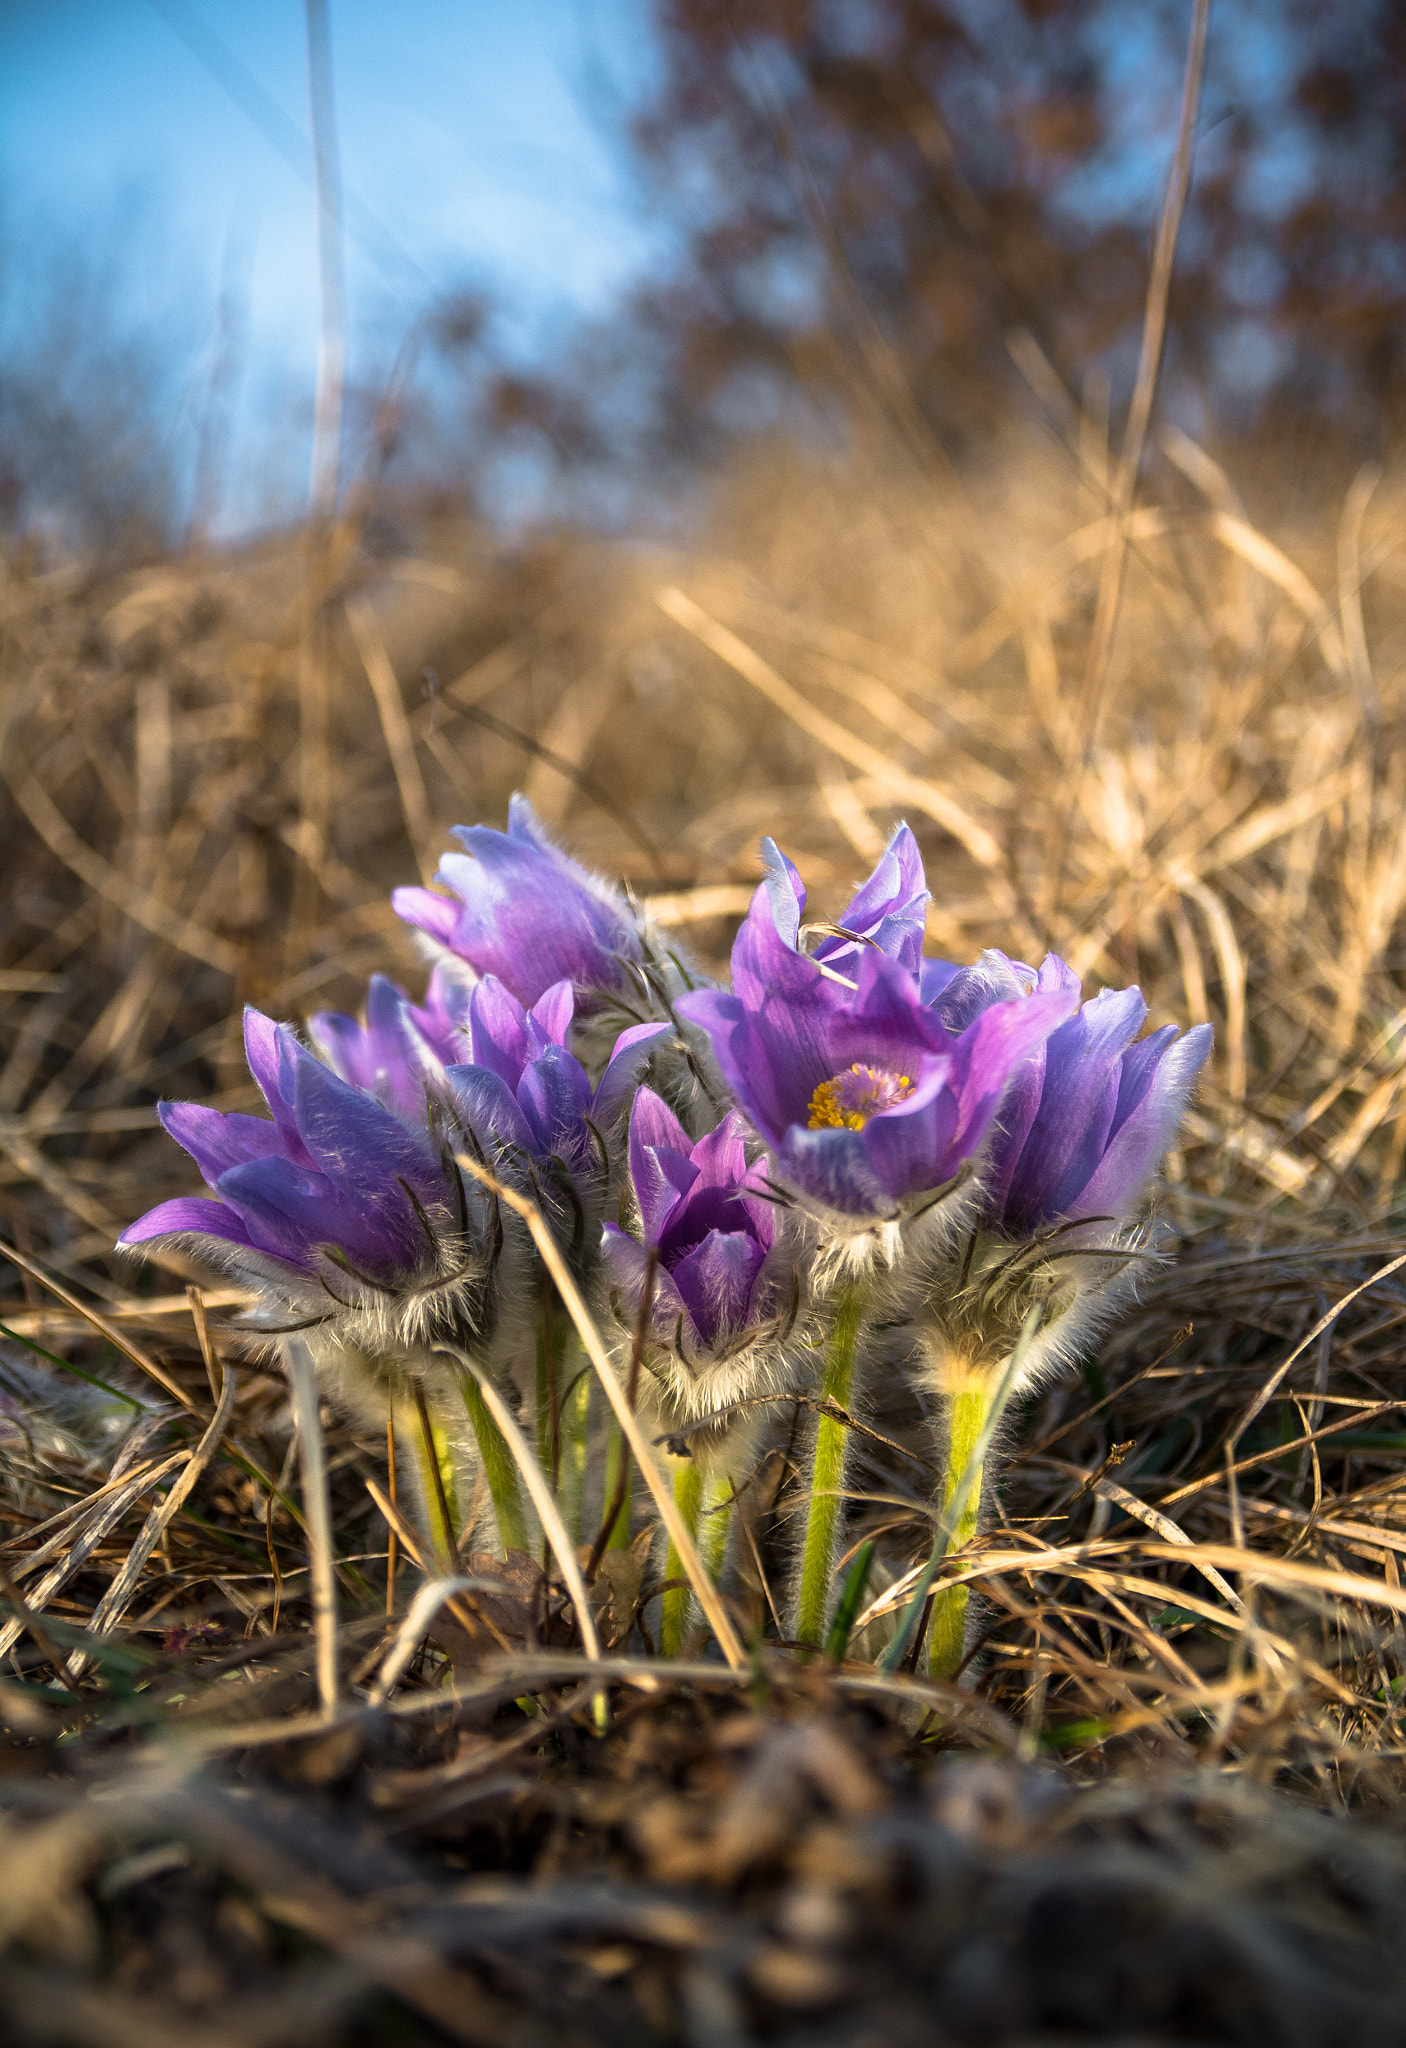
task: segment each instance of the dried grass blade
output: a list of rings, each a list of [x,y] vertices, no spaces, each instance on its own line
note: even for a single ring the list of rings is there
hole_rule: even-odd
[[[184,1469],[163,1500],[153,1507],[126,1560],[95,1608],[86,1628],[93,1635],[108,1634],[119,1625],[147,1562],[163,1534],[183,1506],[214,1455],[232,1416],[237,1390],[237,1377],[232,1368],[227,1366],[217,1411]],[[69,1662],[68,1675],[76,1681],[89,1661],[83,1651],[76,1651]]]
[[[82,1566],[92,1552],[134,1503],[163,1477],[186,1461],[190,1453],[181,1451],[139,1475],[110,1498],[76,1538],[68,1552],[26,1597],[32,1611],[39,1612]],[[24,1622],[12,1620],[0,1628],[0,1657],[7,1655],[23,1632]]]
[[[197,1404],[165,1371],[133,1344],[121,1331],[96,1309],[80,1300],[38,1262],[16,1248],[11,1242],[0,1240],[0,1255],[28,1273],[96,1329],[125,1356],[190,1413],[198,1414]]]
[[[914,804],[957,839],[980,866],[994,871],[1002,866],[1002,852],[994,837],[945,792],[894,764],[884,753],[853,734],[813,706],[734,633],[713,619],[680,590],[667,586],[654,593],[659,608],[765,696],[806,733],[854,767],[883,783],[902,801]]]
[[[401,690],[374,612],[364,598],[348,598],[345,607],[347,620],[374,697],[400,799],[406,830],[423,880],[430,881],[433,868],[425,855],[431,839],[430,807]]]
[[[471,1575],[434,1578],[419,1590],[398,1629],[377,1679],[368,1696],[368,1704],[375,1707],[383,1704],[407,1668],[427,1630],[442,1606],[452,1603],[457,1594],[464,1591],[494,1590],[492,1581]]]

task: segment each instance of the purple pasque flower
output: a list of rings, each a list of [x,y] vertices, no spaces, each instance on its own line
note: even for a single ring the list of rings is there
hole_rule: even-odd
[[[159,1111],[164,1127],[191,1155],[216,1198],[177,1198],[146,1213],[118,1240],[122,1249],[171,1240],[228,1272],[283,1309],[312,1310],[319,1324],[374,1306],[384,1323],[399,1303],[417,1328],[433,1320],[432,1297],[443,1294],[442,1307],[464,1308],[463,1286],[472,1257],[469,1196],[446,1148],[426,1119],[416,1128],[369,1093],[338,1076],[299,1043],[293,1031],[250,1009],[245,1013],[245,1045],[250,1066],[273,1119],[221,1112],[195,1104],[162,1104]]]
[[[896,827],[876,867],[832,928],[827,928],[808,956],[851,977],[865,948],[876,948],[916,974],[921,958],[929,897],[921,854],[911,829],[903,822]],[[801,922],[808,897],[797,868],[769,837],[760,844],[767,896],[778,933],[792,950],[801,950]]]
[[[717,1129],[694,1144],[664,1102],[645,1086],[636,1093],[630,1121],[629,1164],[642,1241],[607,1223],[604,1248],[608,1275],[621,1296],[625,1319],[633,1327],[647,1282],[651,1251],[656,1255],[650,1306],[650,1327],[686,1362],[725,1358],[758,1341],[778,1336],[796,1308],[783,1305],[776,1261],[777,1219],[759,1175],[748,1167],[741,1118],[731,1112]]]
[[[528,1011],[495,976],[482,979],[470,993],[466,1029],[471,1061],[447,1069],[446,1080],[455,1109],[479,1140],[490,1142],[531,1185],[548,1209],[569,1211],[574,1254],[579,1255],[595,1238],[608,1175],[608,1136],[620,1118],[656,1039],[670,1028],[662,1022],[633,1026],[620,1035],[596,1088],[566,1045],[573,1021],[575,996],[570,981],[557,982]]]
[[[432,972],[424,1004],[417,1007],[397,985],[378,973],[369,984],[364,1023],[344,1013],[319,1012],[310,1019],[309,1032],[325,1063],[345,1082],[369,1094],[411,1122],[424,1122],[428,1100],[445,1097],[444,1068],[461,1061],[468,1049],[466,1027],[471,992],[438,965]]]
[[[986,1006],[964,1030],[954,1032],[923,1002],[915,973],[871,946],[862,947],[852,980],[795,951],[778,928],[765,884],[758,891],[733,948],[731,995],[704,990],[679,999],[679,1013],[709,1033],[717,1062],[735,1098],[776,1156],[779,1179],[818,1208],[867,1223],[896,1220],[917,1198],[943,1186],[979,1155],[1013,1072],[1077,1005],[1077,995],[1061,988]]]
[[[1014,1077],[1002,1109],[983,1183],[983,1218],[1012,1237],[1031,1237],[1062,1223],[1097,1217],[1121,1226],[1128,1220],[1175,1134],[1213,1037],[1209,1024],[1180,1033],[1170,1024],[1140,1039],[1148,1008],[1139,988],[1100,991],[1034,1049]],[[1048,955],[1038,971],[992,950],[948,981],[933,1007],[951,1029],[962,1029],[991,1006],[1040,999],[1059,989],[1079,1002],[1080,980],[1058,956]]]
[[[454,827],[452,835],[466,851],[444,856],[434,879],[450,896],[415,886],[392,891],[395,913],[478,976],[495,975],[519,1003],[531,1007],[561,980],[571,981],[583,995],[620,994],[631,983],[630,969],[645,959],[636,920],[625,897],[572,860],[547,835],[524,796],[512,796],[506,834],[486,826]]]

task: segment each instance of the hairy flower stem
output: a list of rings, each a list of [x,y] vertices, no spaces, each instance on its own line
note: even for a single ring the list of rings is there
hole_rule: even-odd
[[[554,1295],[549,1276],[544,1276],[536,1332],[536,1445],[539,1463],[554,1492],[558,1489],[562,1442],[555,1334]]]
[[[466,1374],[460,1382],[463,1401],[473,1430],[495,1514],[500,1546],[505,1556],[510,1551],[529,1551],[530,1546],[517,1469],[503,1436],[488,1410],[477,1383]]]
[[[674,1498],[690,1537],[697,1539],[704,1502],[704,1472],[695,1458],[681,1464],[675,1474],[673,1486]],[[660,1643],[662,1654],[674,1656],[681,1652],[686,1636],[692,1593],[687,1585],[667,1591],[663,1596]],[[686,1576],[681,1558],[672,1541],[667,1549],[665,1579],[674,1579]],[[706,1556],[703,1561],[712,1574]]]
[[[558,1504],[569,1532],[578,1544],[583,1538],[583,1507],[588,1438],[591,1378],[588,1367],[580,1372],[564,1394],[561,1403],[561,1446],[557,1490]]]
[[[431,1418],[422,1388],[415,1381],[412,1388],[418,1425],[414,1438],[432,1543],[437,1562],[448,1572],[456,1573],[460,1568],[457,1540],[458,1509],[449,1444],[445,1430]]]
[[[833,1560],[843,1504],[842,1492],[850,1432],[845,1424],[822,1412],[818,1420],[796,1613],[795,1638],[799,1644],[818,1650],[824,1645]],[[835,1295],[821,1387],[822,1400],[848,1410],[852,1398],[859,1338],[865,1306],[865,1291],[859,1282],[845,1282]]]
[[[975,1535],[978,1522],[985,1464],[979,1450],[997,1388],[994,1381],[988,1386],[978,1386],[953,1394],[949,1404],[949,1443],[943,1487],[943,1515],[950,1532],[948,1550],[961,1550]],[[969,1602],[969,1588],[964,1584],[938,1592],[934,1603],[929,1640],[929,1670],[934,1677],[952,1679],[962,1662]],[[958,1505],[955,1498],[970,1465],[972,1469],[964,1500]]]

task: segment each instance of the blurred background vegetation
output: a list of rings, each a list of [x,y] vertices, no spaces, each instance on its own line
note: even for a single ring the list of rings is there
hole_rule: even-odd
[[[1133,382],[1149,252],[1175,122],[1187,9],[1155,0],[759,0],[743,9],[714,0],[545,0],[515,13],[428,0],[395,11],[334,7],[331,28],[348,283],[345,472],[374,472],[387,517],[451,511],[521,524],[686,522],[696,513],[698,481],[773,434],[833,452],[859,436],[921,472],[980,460],[1016,416],[1058,413],[1060,388],[1095,416],[1119,416]],[[298,8],[15,0],[0,27],[10,137],[0,229],[0,518],[8,535],[125,559],[217,534],[242,536],[297,518],[310,433],[316,278],[313,171]],[[1403,395],[1406,26],[1390,0],[1260,0],[1217,13],[1199,110],[1192,192],[1178,250],[1163,387],[1168,416],[1275,496],[1384,451]]]

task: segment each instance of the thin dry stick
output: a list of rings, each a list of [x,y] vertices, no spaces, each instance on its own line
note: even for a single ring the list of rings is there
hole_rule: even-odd
[[[27,1254],[21,1252],[10,1242],[0,1240],[0,1255],[28,1273],[96,1329],[125,1356],[190,1413],[199,1415],[198,1405],[173,1378],[129,1341],[117,1327],[98,1311],[82,1301]]]
[[[329,1720],[336,1716],[338,1701],[337,1631],[338,1600],[329,1491],[317,1385],[311,1354],[305,1342],[296,1336],[284,1338],[284,1356],[300,1449],[313,1611],[316,1635],[318,1692],[322,1714]]]
[[[221,1402],[223,1382],[223,1368],[214,1351],[209,1332],[204,1299],[200,1287],[192,1285],[187,1287],[186,1293],[213,1399],[217,1405]]]
[[[1081,705],[1085,762],[1092,760],[1121,593],[1128,540],[1128,524],[1154,399],[1165,334],[1168,301],[1178,235],[1190,181],[1196,116],[1199,103],[1211,0],[1194,0],[1176,144],[1149,279],[1138,368],[1128,419],[1110,523],[1110,544],[1104,558]]]
[[[532,1201],[501,1183],[485,1168],[466,1154],[456,1154],[456,1163],[523,1218],[570,1314],[657,1506],[676,1553],[730,1666],[738,1670],[746,1664],[745,1652],[674,1501],[672,1491],[659,1472],[646,1439],[618,1381],[593,1320],[544,1218]]]

